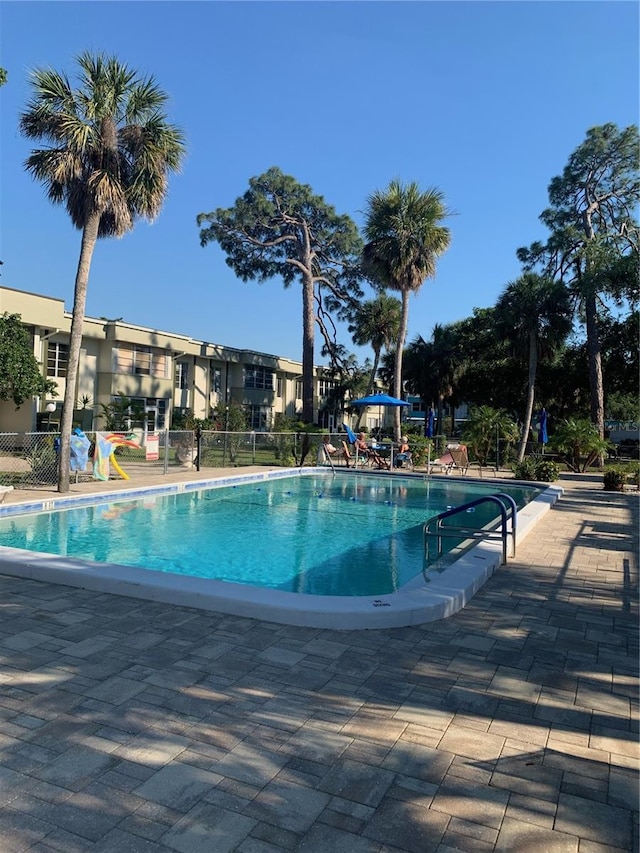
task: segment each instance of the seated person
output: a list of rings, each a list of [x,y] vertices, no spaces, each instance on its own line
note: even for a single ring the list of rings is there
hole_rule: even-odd
[[[362,432],[358,434],[357,439],[354,445],[358,452],[366,456],[368,460],[376,463],[378,467],[389,467],[389,463],[380,456],[374,447],[369,447],[366,441],[364,434]]]
[[[349,467],[350,454],[344,442],[341,452],[340,450],[330,443],[330,439],[329,435],[325,435],[322,440],[322,444],[318,447],[317,462],[321,464],[327,461],[329,457],[334,455],[337,453],[346,460],[347,467]]]
[[[412,456],[410,450],[407,436],[402,436],[400,444],[393,463],[398,467],[402,467],[403,463],[406,462],[411,463]]]

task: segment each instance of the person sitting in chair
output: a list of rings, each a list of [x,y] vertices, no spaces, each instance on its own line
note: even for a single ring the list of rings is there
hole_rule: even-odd
[[[364,433],[360,432],[358,435],[355,446],[358,452],[366,456],[369,461],[375,463],[380,468],[389,468],[389,463],[378,454],[377,450],[373,447],[369,447],[365,439]]]
[[[407,436],[402,436],[398,451],[394,460],[394,465],[397,467],[402,467],[405,462],[411,465],[412,457],[409,446]]]
[[[328,461],[330,456],[332,456],[338,453],[345,459],[347,468],[349,464],[350,455],[348,449],[344,443],[341,451],[330,443],[330,435],[325,435],[318,449],[317,460],[319,464],[323,463]]]

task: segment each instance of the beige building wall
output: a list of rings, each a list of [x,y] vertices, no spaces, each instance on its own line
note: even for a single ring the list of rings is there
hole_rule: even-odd
[[[159,330],[129,324],[120,319],[109,320],[87,317],[84,322],[83,337],[76,394],[76,409],[93,410],[92,428],[104,428],[102,404],[109,405],[118,394],[144,400],[152,422],[154,410],[164,407],[166,417],[164,426],[170,426],[173,408],[189,409],[197,418],[205,418],[232,402],[261,411],[270,427],[277,413],[293,418],[302,410],[302,401],[298,395],[301,373],[301,363],[269,354],[226,347]],[[68,345],[72,314],[66,311],[62,300],[0,286],[0,311],[19,314],[33,336],[35,356],[42,366],[43,374],[47,376],[47,358],[49,343]],[[0,403],[0,431],[36,429],[37,415],[44,416],[47,399],[36,399],[16,413],[13,406]],[[166,367],[162,375],[149,375],[124,368],[115,355],[118,348],[151,349],[152,357],[164,358]],[[247,366],[273,374],[273,388],[247,388]],[[59,409],[51,419],[59,422],[61,406],[65,390],[65,377],[52,376],[57,385],[56,403]],[[187,382],[184,388],[176,388],[176,367],[179,362],[187,365]]]
[[[12,401],[0,401],[0,432],[29,432],[34,430],[34,406],[32,401],[26,401],[18,410]]]

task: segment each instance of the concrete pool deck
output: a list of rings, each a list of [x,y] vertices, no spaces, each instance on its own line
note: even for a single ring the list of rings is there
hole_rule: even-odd
[[[444,853],[480,851],[607,853],[638,850],[638,493],[604,493],[600,477],[574,475],[560,480],[565,493],[518,549],[517,557],[498,569],[464,609],[445,620],[407,628],[347,632],[288,626],[4,576],[0,578],[0,850],[4,853],[197,853],[305,851],[315,853]]]

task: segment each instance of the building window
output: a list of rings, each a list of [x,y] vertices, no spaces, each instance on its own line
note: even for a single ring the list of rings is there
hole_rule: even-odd
[[[283,377],[277,377],[277,397],[282,398],[284,394],[285,381]]]
[[[63,378],[67,376],[67,372],[69,352],[69,348],[68,344],[52,342],[48,341],[47,366],[47,376]]]
[[[167,401],[164,399],[157,399],[157,429],[160,430],[165,428],[166,423],[167,405]]]
[[[327,379],[319,379],[318,386],[318,393],[320,397],[324,397],[329,395],[335,388],[336,384],[335,380]]]
[[[113,351],[113,373],[152,376],[156,378],[168,378],[168,364],[169,360],[165,352],[148,347],[126,344],[119,344]]]
[[[212,391],[220,395],[222,388],[222,373],[221,368],[217,367],[212,369],[211,373],[212,385]]]
[[[178,389],[183,390],[188,388],[188,382],[189,366],[187,362],[177,362],[175,366],[175,387]]]
[[[303,384],[301,380],[297,380],[296,383],[296,392],[295,390],[297,400],[301,400],[303,395]]]
[[[248,389],[262,389],[273,390],[274,386],[274,372],[261,366],[245,365],[245,382],[244,387]]]
[[[417,401],[419,402],[412,402],[411,405],[411,411],[414,412],[423,412],[425,411],[423,402],[421,401]]]
[[[271,410],[269,407],[254,405],[248,405],[246,409],[248,425],[251,430],[255,430],[264,431],[269,429]]]

